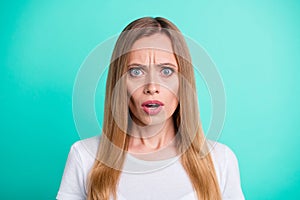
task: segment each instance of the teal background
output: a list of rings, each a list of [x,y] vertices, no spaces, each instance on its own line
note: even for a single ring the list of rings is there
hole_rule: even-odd
[[[240,167],[242,186],[246,199],[300,199],[300,164],[299,147],[300,111],[299,107],[300,97],[299,85],[300,61],[300,3],[296,1],[218,1],[149,1],[57,1],[0,1],[0,92],[0,131],[1,135],[0,146],[1,166],[0,199],[55,199],[70,146],[80,138],[74,124],[72,112],[72,91],[77,72],[84,59],[97,44],[118,33],[131,21],[142,16],[162,16],[171,20],[186,34],[203,46],[216,64],[223,79],[227,98],[226,121],[219,141],[231,147],[238,157]],[[206,127],[209,122],[210,109],[202,103],[201,116]]]

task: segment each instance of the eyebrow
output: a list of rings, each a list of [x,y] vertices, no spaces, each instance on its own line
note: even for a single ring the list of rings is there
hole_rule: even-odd
[[[154,66],[162,67],[168,65],[166,66],[171,66],[175,68],[178,68],[178,66],[171,63],[160,63]],[[148,67],[146,66],[148,65],[144,65],[136,63],[131,63],[133,64],[128,65],[128,68],[134,66],[138,66],[144,68]]]

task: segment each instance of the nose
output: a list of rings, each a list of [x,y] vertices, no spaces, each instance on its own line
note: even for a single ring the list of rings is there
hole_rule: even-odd
[[[149,95],[159,94],[160,90],[160,86],[157,84],[153,83],[149,83],[145,85],[144,88],[144,94],[151,94]]]
[[[150,70],[148,75],[146,77],[145,82],[146,80],[144,87],[144,94],[148,94],[153,95],[156,93],[157,94],[159,94],[160,90],[159,82],[158,78],[159,79],[157,75],[155,70],[155,66],[150,66]]]

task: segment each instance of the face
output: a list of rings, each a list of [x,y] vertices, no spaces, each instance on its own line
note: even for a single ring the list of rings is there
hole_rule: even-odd
[[[151,36],[142,38],[136,41],[133,46],[130,53],[127,71],[127,91],[130,98],[129,107],[133,121],[140,126],[152,125],[166,122],[168,120],[172,120],[172,116],[178,105],[178,98],[177,98],[179,86],[178,73],[178,67],[175,56],[174,56],[170,39],[165,34],[156,34]]]

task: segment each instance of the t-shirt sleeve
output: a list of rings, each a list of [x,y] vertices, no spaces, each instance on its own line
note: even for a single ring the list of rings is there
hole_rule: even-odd
[[[57,200],[82,200],[86,199],[86,194],[85,185],[84,174],[82,164],[79,153],[77,149],[77,147],[78,143],[74,143],[76,144],[73,144],[68,155],[68,156],[64,171],[60,186],[58,193],[56,197]]]
[[[225,155],[226,161],[224,172],[224,181],[225,179],[222,197],[223,200],[244,200],[244,196],[241,187],[240,179],[240,175],[237,158],[236,157],[234,153],[227,147],[225,151]]]

